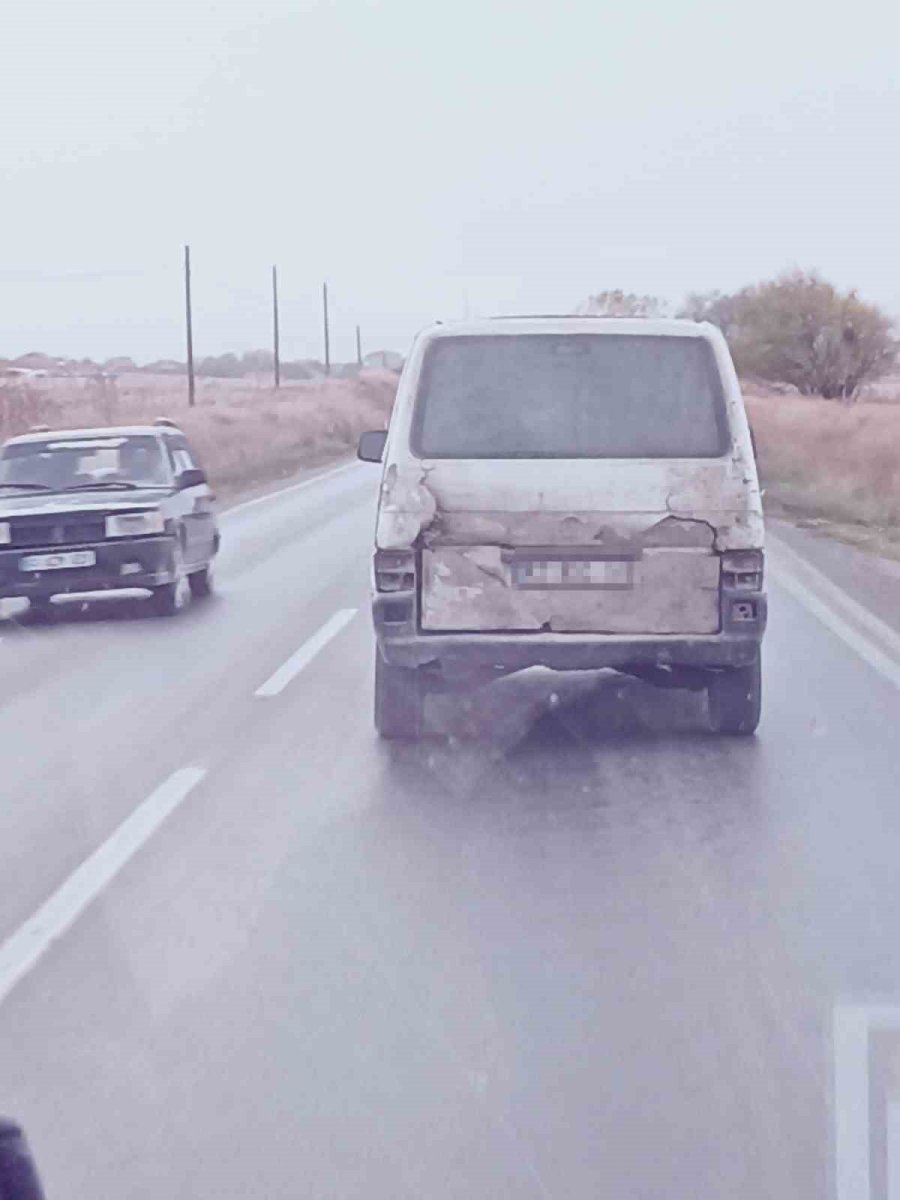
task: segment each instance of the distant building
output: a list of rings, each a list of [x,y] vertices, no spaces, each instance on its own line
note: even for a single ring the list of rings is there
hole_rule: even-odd
[[[364,356],[364,365],[368,367],[385,369],[397,372],[402,370],[404,363],[404,357],[399,353],[388,350],[380,350],[371,352]]]
[[[137,366],[131,358],[122,356],[109,359],[103,364],[101,369],[104,374],[119,374],[137,372]]]
[[[36,369],[19,366],[8,366],[2,370],[2,375],[9,379],[27,379],[44,378],[48,376],[49,372],[45,369]]]
[[[37,352],[30,352],[12,360],[12,368],[20,368],[27,372],[40,372],[47,374],[55,372],[62,364],[62,360]]]
[[[359,374],[360,368],[357,363],[335,363],[331,364],[330,373],[333,378],[354,378]]]
[[[182,375],[186,373],[186,364],[178,362],[174,360],[159,360],[148,364],[140,368],[142,372],[150,374]]]
[[[63,370],[65,374],[71,377],[87,378],[97,376],[100,372],[101,368],[92,360],[88,359],[76,360],[72,359],[66,361],[63,366]]]

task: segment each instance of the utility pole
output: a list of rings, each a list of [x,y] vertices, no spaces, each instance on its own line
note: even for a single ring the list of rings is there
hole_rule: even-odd
[[[188,401],[190,407],[195,405],[195,384],[193,346],[192,317],[190,247],[185,244],[184,251],[186,322],[187,358],[188,380]]]
[[[323,297],[324,348],[325,370],[326,375],[330,375],[330,344],[329,321],[328,296],[328,286],[326,281],[322,286]]]
[[[274,378],[274,384],[277,390],[280,386],[280,352],[279,329],[278,293],[277,274],[277,267],[273,264],[272,270],[273,329]]]
[[[363,362],[362,354],[361,333],[360,327],[357,323],[356,328],[356,340],[357,362],[358,366],[362,368]]]

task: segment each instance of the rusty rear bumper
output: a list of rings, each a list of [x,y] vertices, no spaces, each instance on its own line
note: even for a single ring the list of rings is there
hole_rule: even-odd
[[[376,634],[384,659],[395,666],[415,667],[433,664],[450,674],[479,670],[517,671],[537,665],[563,671],[660,666],[710,668],[748,665],[754,660],[765,629],[767,612],[765,592],[740,597],[754,604],[755,620],[732,621],[730,597],[723,595],[723,621],[719,632],[699,635],[662,635],[532,632],[477,632],[425,633],[417,627],[415,594],[407,593],[373,596],[373,616]]]

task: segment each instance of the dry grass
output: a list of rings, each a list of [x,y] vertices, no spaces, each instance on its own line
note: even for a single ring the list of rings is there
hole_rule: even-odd
[[[765,395],[751,389],[745,397],[757,442],[761,473],[768,501],[789,513],[860,528],[859,542],[876,538],[882,545],[900,548],[900,406],[882,402],[863,402],[850,407],[832,401],[788,395]]]
[[[187,407],[185,380],[161,376],[129,375],[115,381],[94,379],[42,379],[0,387],[0,437],[6,438],[41,423],[57,429],[114,424],[148,423],[162,414],[176,420],[189,436],[214,485],[225,495],[290,475],[302,467],[318,465],[349,453],[362,430],[386,427],[396,387],[396,376],[387,371],[365,370],[356,378],[287,384],[277,392],[269,385],[243,380],[199,380],[196,407]]]
[[[349,453],[362,430],[387,427],[397,379],[389,372],[368,369],[357,378],[288,384],[276,392],[265,382],[208,379],[198,381],[197,406],[188,409],[184,379],[134,374],[114,382],[94,379],[42,379],[0,387],[0,437],[5,438],[40,423],[55,428],[149,422],[159,415],[171,416],[187,431],[215,485],[224,495],[292,475],[300,468],[320,464]],[[900,406],[881,397],[848,407],[832,401],[767,392],[753,385],[745,388],[769,508],[834,524],[846,536],[900,553]]]

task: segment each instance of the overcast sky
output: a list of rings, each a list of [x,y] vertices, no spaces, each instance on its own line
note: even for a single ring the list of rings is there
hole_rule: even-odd
[[[900,190],[898,41],[900,18],[890,0],[834,4],[785,0],[633,0],[460,0],[440,5],[424,0],[306,2],[295,0],[25,0],[4,5],[0,24],[0,237],[0,356],[36,349],[76,356],[183,357],[181,252],[191,242],[195,277],[195,342],[198,355],[268,345],[270,265],[280,265],[285,357],[320,354],[319,287],[326,276],[331,286],[337,357],[352,357],[353,323],[361,322],[367,347],[405,348],[417,328],[436,317],[570,310],[587,294],[610,286],[654,293],[676,303],[687,290],[730,289],[793,266],[810,266],[900,315]]]

